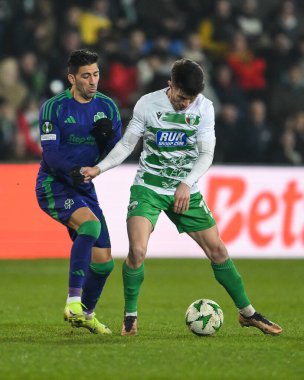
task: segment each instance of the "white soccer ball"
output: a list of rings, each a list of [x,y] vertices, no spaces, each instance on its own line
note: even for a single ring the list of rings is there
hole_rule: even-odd
[[[207,336],[214,335],[221,327],[223,323],[224,317],[223,312],[221,308],[215,301],[208,299],[199,299],[190,304],[186,312],[185,319],[186,324],[192,333],[202,336]]]

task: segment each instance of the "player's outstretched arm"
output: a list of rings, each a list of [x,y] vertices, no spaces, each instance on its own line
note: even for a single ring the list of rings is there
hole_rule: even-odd
[[[104,159],[97,165],[93,167],[82,167],[81,172],[84,177],[84,182],[88,182],[94,178],[98,175],[106,171],[119,165],[131,154],[140,138],[141,137],[127,130],[124,135],[121,139]]]
[[[101,171],[99,167],[95,166],[93,167],[82,167],[81,169],[81,173],[83,176],[83,182],[87,183],[89,182],[101,173]]]

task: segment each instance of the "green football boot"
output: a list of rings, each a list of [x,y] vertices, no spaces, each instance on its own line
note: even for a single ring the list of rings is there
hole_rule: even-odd
[[[64,309],[64,320],[69,322],[73,325],[76,321],[84,321],[85,319],[84,312],[83,314],[83,309],[82,305],[80,301],[73,301],[75,302],[67,303]]]
[[[71,322],[72,326],[77,328],[82,327],[88,329],[91,333],[96,334],[102,335],[107,334],[112,334],[111,330],[104,324],[98,321],[98,320],[95,315],[95,313],[91,313],[93,314],[88,318],[89,317],[84,318],[84,320],[80,319],[75,319],[75,320]]]

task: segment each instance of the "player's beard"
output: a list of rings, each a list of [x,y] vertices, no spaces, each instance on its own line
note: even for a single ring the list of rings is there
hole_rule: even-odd
[[[175,102],[171,100],[170,100],[173,107],[175,111],[182,111],[182,110],[186,108],[184,107],[177,102]]]
[[[94,91],[91,91],[83,92],[82,96],[86,99],[88,100],[93,98],[96,94],[97,89],[95,88],[94,87]]]
[[[92,99],[96,94],[97,88],[89,87],[91,88],[86,89],[82,86],[83,87],[77,87],[77,90],[79,94],[83,99],[88,101]],[[95,91],[90,91],[90,89],[94,90]]]

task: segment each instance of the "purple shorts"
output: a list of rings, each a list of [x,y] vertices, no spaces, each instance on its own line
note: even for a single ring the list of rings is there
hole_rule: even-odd
[[[37,201],[41,209],[54,219],[63,224],[67,227],[71,238],[73,241],[77,236],[77,232],[66,225],[73,212],[82,207],[88,207],[95,215],[101,223],[101,233],[94,245],[95,247],[104,248],[110,248],[111,246],[108,230],[105,218],[99,204],[93,183],[90,188],[86,188],[85,191],[78,190],[58,180],[51,176],[47,175],[43,178],[40,177],[37,181],[36,190]]]

